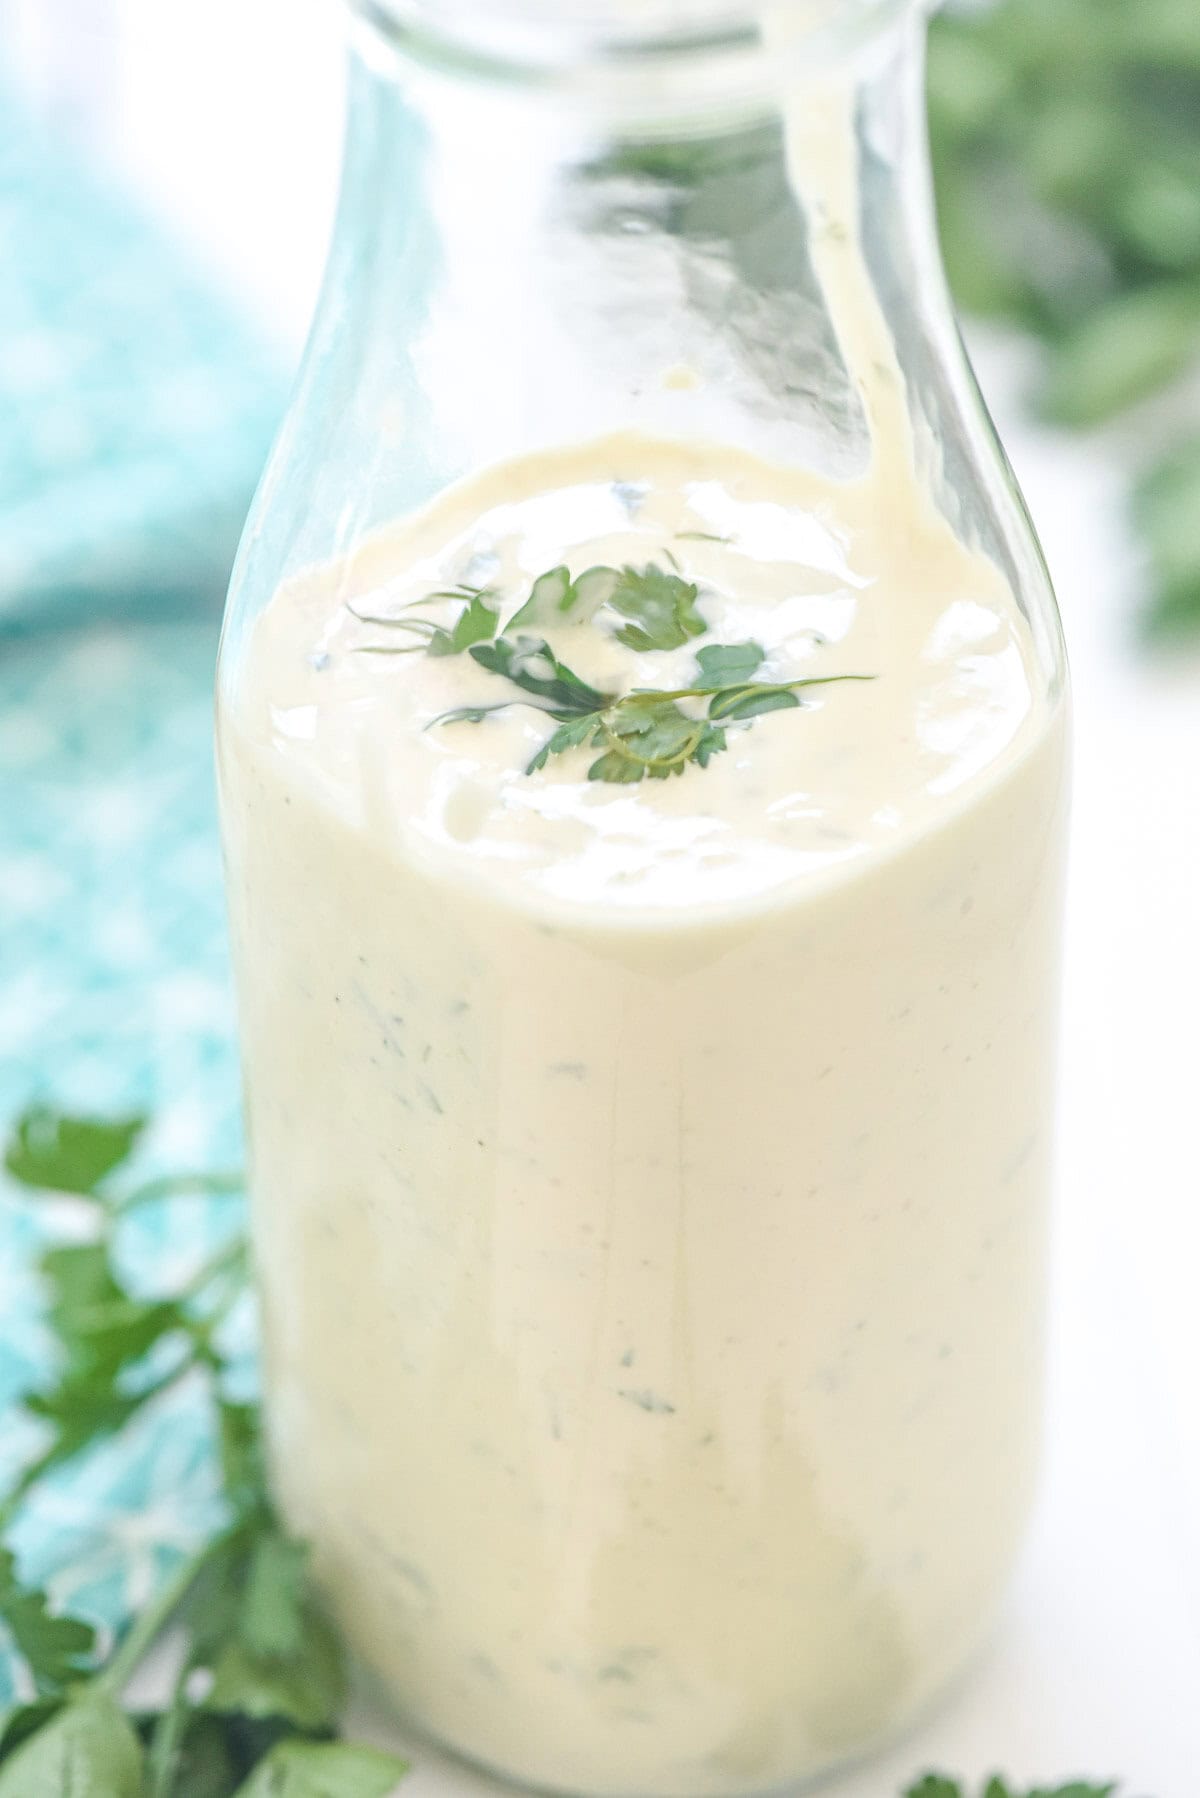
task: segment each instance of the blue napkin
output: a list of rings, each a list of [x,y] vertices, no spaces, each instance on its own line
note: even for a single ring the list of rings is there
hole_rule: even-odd
[[[246,508],[280,413],[285,385],[280,369],[247,326],[113,181],[75,160],[10,95],[0,94],[0,492],[0,632],[102,614],[149,614],[203,599],[215,603],[223,591]]]

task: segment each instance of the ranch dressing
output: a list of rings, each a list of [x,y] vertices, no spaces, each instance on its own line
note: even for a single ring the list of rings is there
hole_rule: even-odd
[[[996,1603],[1026,1512],[1036,1451],[1063,771],[1063,708],[1043,698],[1026,619],[994,562],[958,541],[916,478],[899,368],[861,266],[849,124],[836,94],[790,120],[823,286],[872,431],[870,467],[846,484],[720,446],[621,433],[488,468],[330,565],[281,586],[257,623],[220,725],[221,781],[240,997],[273,1461],[278,1491],[355,1652],[415,1721],[477,1760],[541,1786],[607,1794],[772,1789],[860,1750],[900,1725],[959,1667]],[[729,726],[726,749],[674,778],[621,785],[586,778],[596,752],[579,746],[525,772],[554,725],[529,705],[442,723],[447,711],[497,702],[508,689],[468,654],[431,657],[396,619],[454,620],[457,602],[418,603],[459,581],[487,586],[513,612],[545,569],[656,564],[695,583],[706,634],[670,651],[629,648],[605,615],[543,629],[560,661],[604,691],[688,687],[705,644],[758,643],[764,679],[869,676],[801,690],[802,705]]]

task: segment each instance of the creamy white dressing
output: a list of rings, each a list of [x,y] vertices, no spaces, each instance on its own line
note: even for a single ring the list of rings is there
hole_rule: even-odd
[[[1062,709],[1045,699],[1026,620],[996,566],[960,543],[917,484],[895,358],[868,293],[831,125],[807,110],[803,130],[826,134],[824,196],[818,263],[873,430],[874,457],[861,481],[840,484],[719,446],[618,434],[487,469],[330,566],[281,587],[254,628],[221,723],[221,777],[241,1006],[274,1467],[286,1515],[314,1543],[319,1573],[353,1648],[413,1718],[471,1756],[541,1786],[601,1793],[700,1793],[774,1788],[859,1750],[904,1721],[958,1666],[991,1612],[1024,1517],[1036,1450],[1063,757]],[[616,641],[614,618],[546,630],[558,655],[589,682],[616,690],[689,685],[703,643],[758,641],[774,681],[848,673],[875,678],[807,690],[803,706],[730,728],[728,750],[677,778],[618,787],[587,780],[587,748],[524,771],[553,725],[521,705],[476,722],[434,722],[445,710],[504,696],[472,658],[377,654],[411,641],[394,623],[429,592],[463,580],[495,586],[510,612],[544,569],[667,559],[697,583],[708,634],[678,650],[637,654]]]

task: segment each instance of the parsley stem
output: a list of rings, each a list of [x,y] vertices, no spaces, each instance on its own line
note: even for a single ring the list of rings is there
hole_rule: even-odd
[[[193,1327],[192,1338],[196,1348],[198,1360],[212,1367],[212,1346],[213,1340],[235,1306],[244,1295],[244,1285],[240,1281],[231,1282],[209,1314]]]
[[[167,1708],[158,1717],[150,1740],[146,1768],[146,1798],[170,1798],[176,1772],[179,1751],[187,1724],[190,1708],[187,1698],[187,1683],[192,1668],[186,1655],[176,1676]]]
[[[355,648],[355,653],[388,656],[396,656],[426,653],[426,647],[424,642],[409,646],[373,645],[362,645]]]
[[[22,1501],[37,1482],[59,1461],[60,1457],[57,1444],[51,1444],[43,1453],[23,1469],[0,1505],[0,1535],[6,1531],[13,1519]]]
[[[634,689],[616,703],[620,704],[643,697],[657,701],[677,701],[683,699],[713,699],[721,689],[710,687],[700,688],[692,687],[678,690]],[[788,681],[760,683],[774,691],[795,690],[812,686],[852,681],[873,681],[876,677],[872,675],[843,674],[820,677],[805,677]],[[744,683],[734,683],[730,688],[743,686],[751,693],[759,683],[751,680]]]
[[[105,1666],[92,1683],[94,1688],[113,1698],[119,1698],[146,1655],[169,1624],[212,1557],[230,1540],[235,1531],[227,1530],[204,1544],[181,1562],[156,1597],[136,1617]]]
[[[240,1191],[244,1183],[244,1177],[238,1169],[209,1175],[197,1174],[160,1177],[143,1183],[112,1204],[110,1208],[115,1215],[122,1216],[146,1203],[153,1203],[162,1198],[178,1196],[231,1194]]]
[[[403,630],[418,634],[426,638],[431,638],[437,634],[438,627],[428,620],[393,618],[354,612],[353,616],[363,623],[381,627]]]
[[[244,1273],[248,1264],[248,1247],[244,1238],[236,1236],[200,1266],[179,1294],[179,1299],[184,1302],[195,1298],[215,1280],[227,1273]]]

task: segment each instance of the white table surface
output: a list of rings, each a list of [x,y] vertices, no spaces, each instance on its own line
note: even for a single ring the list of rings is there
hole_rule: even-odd
[[[1035,432],[1021,418],[1014,356],[983,353],[981,368],[1055,572],[1072,652],[1076,698],[1076,805],[1067,935],[1056,1308],[1048,1466],[1037,1521],[1001,1632],[981,1665],[940,1713],[892,1752],[826,1788],[830,1798],[892,1798],[907,1778],[933,1764],[976,1777],[993,1768],[1045,1782],[1081,1773],[1127,1779],[1129,1798],[1197,1798],[1200,1793],[1200,862],[1200,656],[1157,664],[1137,655],[1130,637],[1141,572],[1123,524],[1121,451]],[[287,346],[299,343],[316,286],[335,186],[341,107],[337,8],[324,0],[57,0],[0,0],[0,22],[33,80],[80,116],[78,70],[64,72],[64,19],[104,77],[84,111],[146,196]],[[461,1798],[488,1785],[420,1750],[408,1798]]]

